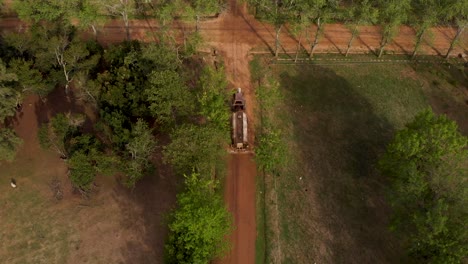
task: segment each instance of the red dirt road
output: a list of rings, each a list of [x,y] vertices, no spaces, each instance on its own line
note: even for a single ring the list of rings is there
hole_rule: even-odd
[[[272,50],[275,42],[274,29],[271,25],[256,20],[244,8],[238,10],[236,1],[231,0],[231,6],[235,6],[227,13],[221,14],[219,18],[200,22],[200,32],[204,35],[207,42],[215,42],[220,38],[234,35],[237,31],[236,39],[237,43],[244,43],[263,51]],[[351,35],[350,31],[344,24],[326,24],[322,36],[316,49],[316,53],[344,53]],[[421,44],[419,54],[440,55],[445,55],[452,39],[456,32],[456,28],[446,27],[434,27],[429,30]],[[375,52],[379,45],[381,37],[379,26],[360,26],[361,35],[354,40],[350,53],[364,53]],[[398,34],[385,50],[399,54],[411,54],[416,39],[414,29],[407,26],[402,26]],[[130,32],[131,38],[149,41],[155,41],[155,33],[159,30],[158,23],[152,19],[145,20],[134,20],[130,22]],[[288,28],[284,27],[280,33],[281,47],[281,52],[295,53],[298,45],[298,39],[301,39],[301,45],[305,50],[310,50],[310,41],[314,39],[315,27],[310,28],[309,41],[303,36],[294,36]],[[98,41],[103,44],[119,43],[124,40],[126,36],[123,24],[120,20],[112,20],[99,30]],[[0,33],[24,30],[26,24],[16,18],[9,17],[0,19]],[[452,53],[453,56],[468,51],[468,31],[464,31]],[[193,26],[177,21],[173,24],[174,29],[193,31]],[[87,34],[92,37],[91,31]]]
[[[233,216],[235,229],[230,237],[232,248],[225,258],[216,262],[220,264],[255,264],[256,221],[255,204],[256,198],[255,185],[256,169],[256,165],[253,159],[253,154],[239,153],[229,154],[228,171],[225,182],[225,200],[229,210]],[[251,43],[245,38],[250,35],[246,35],[238,28],[243,20],[241,14],[242,10],[239,9],[235,0],[230,1],[230,12],[222,16],[217,22],[221,27],[231,29],[225,33],[216,34],[203,30],[204,38],[207,39],[209,45],[215,47],[222,56],[224,62],[227,78],[230,84],[228,88],[231,90],[238,87],[242,88],[246,101],[247,108],[246,112],[249,120],[249,141],[252,145],[255,139],[254,134],[255,119],[254,118],[255,105],[254,92],[250,80],[249,59],[248,54],[251,48]]]
[[[255,264],[255,242],[256,238],[255,207],[255,186],[256,166],[253,160],[253,154],[233,154],[229,155],[228,174],[225,183],[225,199],[228,205],[229,212],[233,213],[235,229],[230,238],[232,248],[225,258],[216,263],[222,264]]]

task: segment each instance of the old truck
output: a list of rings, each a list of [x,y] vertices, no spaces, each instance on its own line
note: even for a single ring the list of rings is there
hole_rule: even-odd
[[[245,150],[248,146],[248,133],[247,116],[245,112],[245,100],[241,88],[237,88],[236,92],[233,94],[232,107],[232,145],[234,149],[239,150]]]

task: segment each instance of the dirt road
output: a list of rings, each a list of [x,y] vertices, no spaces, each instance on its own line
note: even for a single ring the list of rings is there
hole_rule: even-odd
[[[244,43],[261,51],[273,50],[275,41],[274,29],[271,25],[258,21],[243,8],[238,8],[236,2],[231,0],[229,5],[237,8],[231,8],[229,12],[221,14],[218,18],[200,22],[200,31],[205,35],[208,42],[215,42],[221,38],[229,37],[238,43]],[[344,53],[351,35],[350,31],[344,24],[325,24],[324,32],[316,49],[316,53]],[[449,47],[451,40],[456,33],[456,29],[448,27],[434,27],[429,30],[420,47],[420,54],[445,55]],[[379,45],[381,37],[380,27],[376,26],[360,26],[361,35],[354,40],[350,53],[366,53],[375,52]],[[390,52],[401,54],[411,54],[416,39],[414,29],[407,26],[402,26],[393,41],[385,48]],[[281,52],[294,53],[297,49],[299,39],[303,49],[310,50],[310,43],[314,38],[315,27],[310,28],[309,38],[306,39],[305,34],[294,36],[288,27],[284,27],[280,34],[281,46]],[[130,32],[131,38],[149,41],[155,41],[155,33],[159,28],[156,20],[148,19],[146,20],[134,20],[130,22]],[[124,40],[126,36],[123,22],[116,20],[112,20],[99,30],[98,41],[104,44],[118,43]],[[0,33],[23,30],[27,25],[16,18],[9,17],[0,19]],[[458,44],[453,51],[452,56],[468,51],[468,31],[465,31],[461,36]],[[173,28],[192,32],[193,27],[180,22],[174,22]],[[91,31],[87,34],[92,37]],[[231,38],[235,35],[236,39]]]
[[[225,198],[229,211],[233,214],[235,229],[231,236],[231,242],[232,248],[228,255],[223,259],[218,261],[218,263],[229,264],[255,264],[256,217],[255,210],[255,188],[256,166],[253,160],[253,154],[232,154],[229,156],[228,171],[225,182]],[[246,110],[249,122],[249,142],[254,143],[254,125],[255,121],[254,117],[255,105],[254,92],[250,81],[249,60],[248,55],[251,48],[251,43],[245,39],[241,30],[238,30],[237,26],[241,26],[242,18],[242,11],[237,5],[236,1],[230,1],[230,11],[217,20],[221,27],[232,29],[228,32],[217,34],[211,34],[211,32],[204,30],[205,25],[202,25],[204,38],[208,40],[208,44],[216,48],[224,61],[227,77],[230,84],[228,88],[231,90],[238,87],[242,88],[246,100],[247,110]]]
[[[229,156],[228,173],[225,183],[225,200],[228,206],[229,211],[233,214],[235,226],[235,230],[231,236],[231,250],[224,259],[217,261],[218,264],[251,264],[255,263],[255,242],[256,238],[255,207],[255,186],[256,166],[253,160],[253,154],[234,154]]]

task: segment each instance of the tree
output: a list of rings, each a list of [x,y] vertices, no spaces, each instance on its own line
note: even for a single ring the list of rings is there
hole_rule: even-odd
[[[379,17],[379,21],[382,27],[382,36],[378,55],[379,59],[383,54],[385,48],[393,39],[398,32],[400,27],[403,23],[407,21],[408,16],[411,5],[411,0],[380,0],[379,10],[381,10]]]
[[[174,124],[178,116],[188,116],[193,110],[193,97],[188,89],[179,73],[173,70],[164,70],[162,71],[153,71],[149,77],[149,87],[145,91],[150,107],[151,114],[163,125],[170,125]]]
[[[414,49],[412,55],[413,59],[416,55],[419,47],[428,29],[434,25],[439,21],[441,14],[444,8],[442,7],[444,1],[438,0],[413,0],[411,2],[412,8],[415,12],[412,17],[415,25],[416,31],[416,41]]]
[[[68,164],[70,171],[70,179],[74,187],[79,189],[83,194],[90,190],[91,185],[94,181],[96,172],[94,167],[92,163],[92,159],[85,153],[81,151],[76,151],[73,156],[69,159]]]
[[[215,0],[189,0],[190,6],[192,10],[187,10],[186,13],[194,13],[196,18],[196,31],[198,31],[199,25],[199,20],[201,16],[210,15],[216,14],[220,12],[221,7],[220,2],[221,4],[221,1]]]
[[[200,114],[203,116],[221,132],[227,132],[229,130],[228,123],[230,116],[228,109],[228,101],[227,103],[228,96],[226,91],[227,81],[224,72],[224,66],[217,69],[206,66],[201,73],[199,86],[200,86],[201,94],[199,95],[198,100],[200,107]]]
[[[348,43],[346,51],[344,56],[348,56],[353,40],[360,34],[359,27],[366,24],[372,24],[377,22],[378,16],[378,9],[372,6],[373,2],[369,0],[360,0],[355,3],[348,9],[347,18],[349,18],[349,27],[351,31],[351,37]]]
[[[100,4],[104,6],[108,11],[108,13],[114,16],[120,16],[122,19],[124,23],[126,32],[126,36],[127,40],[130,40],[129,22],[130,16],[136,14],[138,10],[135,9],[135,1],[133,0],[99,0]]]
[[[317,27],[315,34],[314,40],[311,45],[310,57],[312,58],[321,36],[322,35],[324,26],[334,15],[340,1],[334,0],[305,0],[298,3],[300,6],[300,14],[303,18],[303,20],[311,24],[312,24],[314,20]]]
[[[450,55],[450,54],[458,41],[460,37],[468,25],[468,1],[464,0],[465,1],[451,0],[447,0],[448,2],[446,8],[443,12],[446,21],[454,22],[457,26],[457,32],[450,44],[450,46],[445,56],[447,59]]]
[[[18,137],[12,129],[4,128],[0,128],[0,160],[11,161],[13,161],[15,157],[17,149],[21,145],[23,141]]]
[[[110,176],[116,173],[120,168],[119,164],[120,164],[118,157],[106,154],[102,151],[103,147],[101,142],[96,138],[88,134],[81,134],[70,139],[68,144],[69,154],[70,157],[67,162],[69,169],[69,173],[70,179],[74,187],[78,189],[81,193],[85,195],[90,191],[95,178],[97,174],[101,174]]]
[[[405,238],[405,244],[412,256],[421,261],[432,263],[460,263],[465,258],[468,251],[468,233],[466,227],[466,219],[468,215],[468,201],[466,196],[468,173],[468,138],[461,135],[455,122],[444,116],[435,116],[432,111],[428,110],[416,116],[414,121],[407,125],[405,129],[398,132],[393,140],[388,146],[385,154],[380,161],[379,166],[383,174],[387,175],[391,181],[389,200],[394,212],[392,228]]]
[[[51,119],[49,123],[46,123],[41,126],[38,133],[39,142],[43,148],[53,148],[56,152],[60,154],[61,158],[66,159],[69,155],[69,148],[68,150],[70,139],[72,138],[73,134],[77,132],[77,128],[85,121],[81,115],[72,116],[71,114],[66,115],[61,113],[55,116]]]
[[[0,123],[3,123],[4,119],[8,117],[14,116],[16,112],[16,108],[21,102],[21,94],[13,88],[13,83],[18,80],[16,74],[7,72],[6,67],[0,59]]]
[[[19,59],[11,59],[10,64],[9,70],[18,76],[18,84],[20,87],[22,93],[26,93],[31,92],[40,96],[40,97],[44,97],[52,91],[55,86],[47,85],[43,77],[41,72],[34,67],[33,62],[21,58]]]
[[[102,14],[102,7],[98,4],[99,2],[95,0],[81,0],[77,12],[77,17],[79,21],[78,27],[83,28],[87,28],[91,27],[93,31],[95,38],[97,37],[97,30],[98,26],[102,26],[108,19]]]
[[[22,20],[28,21],[37,22],[44,20],[53,22],[65,18],[69,9],[74,9],[74,7],[78,2],[73,0],[74,1],[46,0],[14,0],[12,5],[18,16]]]
[[[169,226],[170,233],[166,248],[167,263],[176,263],[180,264],[197,263],[208,263],[216,257],[220,257],[227,251],[228,247],[226,236],[232,231],[232,219],[225,206],[222,198],[218,193],[213,191],[211,187],[214,183],[206,180],[198,174],[193,173],[185,178],[186,190],[177,196],[178,207],[171,215],[172,220]]]
[[[275,46],[274,53],[275,57],[278,57],[280,45],[280,33],[285,23],[289,22],[293,22],[296,17],[295,13],[297,10],[295,9],[296,5],[295,5],[294,1],[281,1],[277,0],[273,1],[267,0],[251,0],[250,2],[255,5],[257,10],[261,15],[262,18],[270,22],[274,25],[275,29]]]
[[[20,53],[21,57],[25,57],[29,60],[23,60],[19,59],[11,66],[15,66],[15,71],[26,70],[26,73],[19,73],[24,77],[35,77],[32,81],[21,78],[20,82],[26,82],[30,84],[33,81],[33,87],[38,89],[39,93],[45,96],[47,91],[51,91],[58,84],[65,86],[65,91],[68,92],[69,85],[73,80],[76,73],[80,71],[86,72],[91,70],[97,63],[100,57],[100,53],[91,53],[92,42],[81,42],[76,34],[76,28],[65,23],[48,23],[32,24],[29,34],[13,34],[8,38],[11,40],[10,44],[14,46]],[[40,76],[42,76],[42,82],[40,82]],[[25,41],[20,41],[22,37]],[[36,74],[38,70],[41,74]]]
[[[76,73],[80,71],[88,71],[97,65],[100,55],[98,54],[91,56],[86,44],[82,42],[75,39],[71,41],[65,37],[55,37],[50,40],[50,47],[54,49],[53,51],[54,53],[57,65],[61,68],[65,82],[65,90],[68,94],[69,85],[73,80]]]
[[[163,152],[165,161],[170,162],[179,173],[186,173],[194,170],[198,172],[207,171],[212,171],[219,160],[225,155],[225,151],[220,147],[227,142],[227,136],[225,133],[221,133],[217,128],[209,125],[200,126],[189,124],[185,124],[176,128],[171,134],[171,143],[165,147]]]
[[[152,130],[149,128],[147,123],[141,119],[138,120],[133,127],[131,134],[132,136],[129,142],[126,146],[127,151],[131,154],[131,158],[126,170],[128,178],[126,184],[132,188],[138,180],[143,176],[143,172],[147,169],[150,164],[151,153],[152,154],[156,146],[156,142],[152,134]]]

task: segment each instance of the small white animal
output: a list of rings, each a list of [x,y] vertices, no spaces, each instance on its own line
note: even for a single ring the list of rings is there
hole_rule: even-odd
[[[16,188],[17,187],[16,182],[14,179],[11,179],[10,185],[12,186],[10,187]]]

